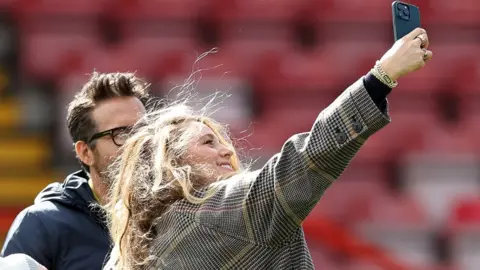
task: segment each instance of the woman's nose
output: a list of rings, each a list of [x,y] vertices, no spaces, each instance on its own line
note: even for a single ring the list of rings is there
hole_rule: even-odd
[[[219,151],[221,156],[224,158],[229,158],[233,155],[233,151],[227,147],[223,145],[220,146],[220,151]]]

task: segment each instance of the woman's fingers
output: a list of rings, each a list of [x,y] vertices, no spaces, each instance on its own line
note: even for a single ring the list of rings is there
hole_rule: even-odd
[[[412,41],[418,36],[421,34],[426,34],[426,30],[425,30],[422,28],[416,28],[408,34],[404,36],[404,39],[407,41]]]
[[[429,44],[429,41],[428,36],[425,32],[425,34],[421,34],[416,37],[412,42],[414,47],[428,48]]]
[[[426,62],[432,59],[433,55],[433,52],[429,50],[424,50],[423,59]]]

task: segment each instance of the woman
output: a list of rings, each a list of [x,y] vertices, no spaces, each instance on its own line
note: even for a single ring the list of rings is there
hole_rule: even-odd
[[[428,38],[424,29],[416,29],[396,43],[377,63],[367,76],[357,81],[320,114],[310,132],[295,135],[285,143],[280,153],[272,157],[263,168],[257,171],[243,170],[234,148],[223,127],[209,118],[195,115],[184,106],[175,106],[152,113],[144,118],[124,146],[121,155],[112,170],[114,181],[110,204],[107,209],[111,234],[114,246],[107,269],[312,269],[313,265],[304,237],[301,224],[329,186],[342,172],[367,138],[390,122],[385,97],[399,78],[420,68],[432,57],[432,52],[427,50]]]

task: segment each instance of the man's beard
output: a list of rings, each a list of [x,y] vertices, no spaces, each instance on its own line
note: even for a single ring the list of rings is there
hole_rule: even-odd
[[[97,172],[100,179],[99,179],[105,187],[109,188],[112,181],[110,178],[108,168],[109,168],[108,164],[105,164],[101,163],[97,165],[92,165],[91,167],[95,169],[96,173]]]

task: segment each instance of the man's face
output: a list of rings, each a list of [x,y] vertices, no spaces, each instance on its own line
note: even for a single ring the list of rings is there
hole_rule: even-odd
[[[145,113],[145,108],[138,98],[134,97],[117,97],[98,103],[91,114],[92,119],[95,123],[97,133],[120,127],[132,127]],[[90,167],[90,172],[100,175],[104,172],[113,160],[118,154],[119,146],[112,140],[112,136],[108,135],[99,138],[94,141],[95,145],[91,150],[93,158]]]

